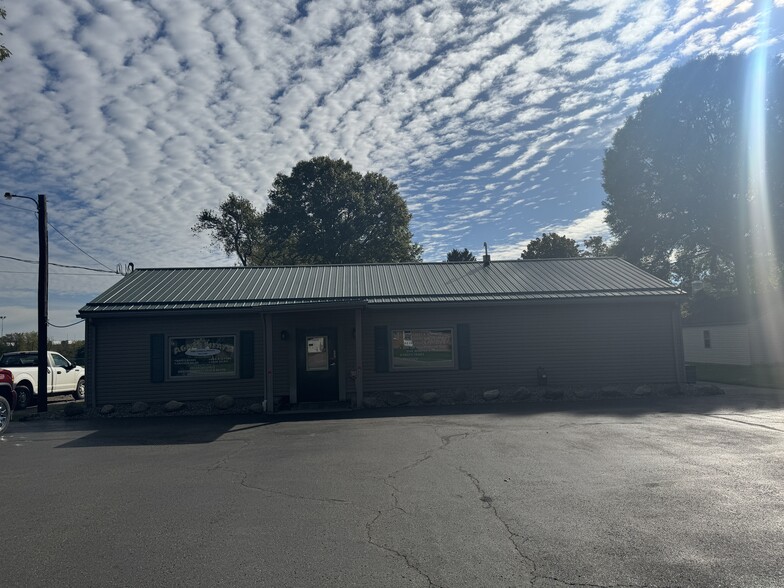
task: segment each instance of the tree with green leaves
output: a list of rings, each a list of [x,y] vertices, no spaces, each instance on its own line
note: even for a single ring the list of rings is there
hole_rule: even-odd
[[[419,261],[423,249],[413,242],[409,224],[411,216],[396,184],[381,174],[373,172],[359,173],[346,160],[317,157],[297,163],[289,174],[278,173],[268,194],[270,202],[263,215],[262,223],[267,247],[283,253],[286,264],[327,264]]]
[[[462,250],[455,248],[447,253],[446,262],[476,262],[476,257],[466,247]]]
[[[604,257],[610,255],[610,246],[606,243],[601,235],[594,236],[591,236],[583,241],[584,249],[582,254],[583,256],[598,257]]]
[[[204,209],[198,214],[197,223],[191,228],[194,233],[209,232],[212,244],[221,246],[227,255],[236,255],[242,266],[257,264],[264,264],[269,256],[262,226],[262,216],[248,199],[230,192],[225,201],[221,203],[217,211]]]
[[[11,53],[4,45],[0,44],[0,62],[11,56]],[[6,18],[6,11],[4,8],[0,8],[0,18],[4,21]],[[2,32],[0,32],[0,36],[2,36]]]
[[[525,250],[521,254],[522,259],[564,258],[579,257],[580,252],[574,239],[552,232],[543,234],[541,238],[537,238],[529,242]]]
[[[772,60],[765,65],[767,93],[764,105],[748,103],[756,54],[701,58],[667,72],[658,90],[643,99],[637,110],[616,133],[604,157],[603,184],[607,197],[604,203],[617,252],[630,261],[663,278],[687,283],[699,279],[744,295],[765,284],[752,284],[748,272],[755,255],[770,255],[771,251],[752,251],[751,237],[763,230],[749,212],[755,196],[750,190],[750,171],[747,156],[752,141],[761,141],[767,145],[766,159],[754,162],[767,172],[771,224],[779,253],[784,229],[784,105],[784,63]],[[750,137],[748,121],[755,108],[764,117],[765,137]]]

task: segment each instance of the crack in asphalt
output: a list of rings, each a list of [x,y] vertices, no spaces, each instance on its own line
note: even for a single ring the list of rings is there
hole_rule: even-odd
[[[441,435],[438,430],[438,426],[434,425],[432,427],[440,442],[439,446],[429,449],[422,453],[422,456],[413,462],[398,469],[387,475],[386,478],[394,478],[403,472],[414,468],[433,457],[435,453],[448,447],[455,438],[465,439],[474,433],[470,431],[448,435]]]
[[[566,581],[556,577],[537,574],[537,562],[530,556],[523,553],[521,546],[529,542],[531,538],[523,536],[513,531],[510,525],[499,513],[493,502],[493,498],[486,493],[476,476],[462,468],[456,468],[469,478],[477,491],[483,508],[491,510],[498,521],[502,524],[506,531],[510,542],[522,560],[528,563],[531,568],[529,584],[533,588],[539,580],[548,580],[566,586],[590,588],[678,588],[674,586],[666,587],[654,585],[622,584],[596,584]]]
[[[665,586],[645,584],[644,585],[636,584],[597,584],[565,581],[558,578],[547,576],[537,576],[537,579],[548,580],[556,582],[564,586],[569,586],[579,588],[680,588],[677,586]]]
[[[226,463],[249,445],[246,441],[243,446],[229,453],[215,463],[208,471],[221,470],[237,474],[241,476],[239,483],[242,487],[253,490],[294,499],[322,503],[355,506],[359,508],[365,508],[360,505],[356,505],[347,500],[335,498],[321,498],[298,495],[255,485],[248,483],[248,471],[236,468],[228,467]],[[403,560],[407,566],[427,581],[429,588],[444,588],[436,583],[424,572],[405,554],[399,551],[381,544],[374,540],[371,531],[372,526],[383,514],[396,510],[408,514],[399,504],[397,494],[399,490],[389,481],[389,476],[380,480],[391,489],[394,502],[394,506],[389,509],[377,510],[374,518],[365,524],[365,530],[368,543]],[[421,463],[421,459],[415,463]]]
[[[391,495],[394,501],[394,505],[392,510],[398,510],[406,514],[411,514],[400,506],[398,495],[400,491],[395,485],[390,482],[388,478],[382,478],[381,480],[385,485],[391,489]],[[389,512],[390,508],[385,511]]]
[[[530,540],[530,538],[522,536],[512,530],[508,522],[501,517],[497,509],[493,503],[493,499],[485,492],[477,478],[465,469],[458,467],[458,470],[469,478],[477,491],[479,495],[479,499],[483,504],[482,508],[489,509],[492,511],[495,517],[503,526],[508,534],[508,538],[513,547],[522,560],[526,561],[531,566],[531,577],[528,581],[533,588],[534,582],[538,576],[536,574],[536,563],[534,559],[522,552],[520,545],[524,544]],[[521,543],[519,546],[515,539],[520,539]]]
[[[208,471],[212,471],[222,469],[229,460],[239,453],[244,450],[251,445],[251,440],[242,440],[242,445],[238,448],[232,451],[228,452],[225,456],[220,459],[213,465],[207,468]]]
[[[753,423],[743,420],[730,418],[726,416],[722,416],[714,414],[703,413],[702,416],[733,422],[749,426],[761,428],[778,432],[784,432],[784,430],[774,427],[767,425],[757,423]]]
[[[393,502],[392,508],[378,510],[374,518],[366,524],[366,531],[368,543],[378,548],[403,559],[408,567],[415,571],[428,581],[428,587],[439,588],[445,588],[433,582],[429,575],[412,562],[411,558],[402,552],[386,546],[373,539],[371,527],[383,516],[394,511],[398,511],[410,515],[400,504],[399,496],[400,490],[392,481],[402,473],[418,466],[433,457],[435,453],[448,447],[454,439],[464,439],[471,435],[471,431],[448,435],[440,435],[437,425],[432,427],[440,441],[440,445],[425,451],[422,455],[412,462],[397,469],[380,479],[391,491]]]
[[[393,503],[390,508],[375,510],[375,516],[365,524],[365,531],[368,543],[379,549],[403,560],[408,568],[412,570],[428,582],[428,588],[447,588],[434,582],[431,577],[416,564],[410,556],[403,552],[385,545],[374,539],[372,532],[372,528],[381,517],[392,512],[400,512],[410,515],[400,504],[399,496],[400,490],[392,481],[403,472],[413,469],[431,458],[436,452],[446,448],[456,439],[464,439],[471,435],[471,431],[447,435],[440,435],[437,426],[432,426],[440,441],[440,445],[427,450],[411,463],[405,465],[385,476],[377,478],[389,488]],[[242,469],[229,467],[226,463],[250,445],[250,441],[244,441],[242,446],[228,453],[208,468],[208,471],[222,470],[240,475],[239,485],[248,489],[299,500],[341,505],[350,505],[358,508],[365,509],[362,505],[358,505],[347,500],[336,498],[323,498],[306,496],[289,493],[265,487],[252,485],[248,481],[248,472]]]
[[[379,518],[389,511],[389,509],[378,510],[376,516],[366,524],[366,533],[368,543],[379,549],[392,554],[397,557],[402,559],[410,569],[414,571],[426,580],[430,588],[446,588],[432,581],[429,575],[422,570],[413,562],[409,556],[402,552],[382,544],[374,540],[371,532],[371,528]]]
[[[242,487],[270,494],[301,500],[333,504],[344,504],[351,505],[351,501],[338,498],[323,498],[298,495],[251,484],[247,480],[249,476],[248,471],[241,469],[227,466],[228,461],[237,455],[251,445],[251,440],[245,440],[239,448],[229,452],[211,466],[207,468],[207,471],[214,471],[221,470],[241,475],[239,483]]]
[[[358,508],[362,508],[361,506],[353,504],[352,502],[344,499],[336,498],[323,498],[298,495],[281,491],[254,485],[247,483],[247,473],[241,470],[234,470],[243,474],[243,478],[240,482],[240,485],[246,488],[266,493],[290,498],[298,500],[332,504],[357,506]]]

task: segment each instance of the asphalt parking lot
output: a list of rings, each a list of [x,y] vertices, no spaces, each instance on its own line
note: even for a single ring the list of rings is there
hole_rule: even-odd
[[[0,485],[3,502],[0,535],[5,556],[1,574],[3,586],[457,586],[784,586],[784,393],[733,387],[725,396],[538,406],[380,411],[273,421],[241,416],[16,422],[0,440]]]

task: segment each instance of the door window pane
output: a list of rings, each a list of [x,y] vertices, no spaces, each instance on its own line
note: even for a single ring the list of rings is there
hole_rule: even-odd
[[[306,339],[306,371],[321,371],[329,369],[328,354],[328,342],[326,336],[308,336]]]

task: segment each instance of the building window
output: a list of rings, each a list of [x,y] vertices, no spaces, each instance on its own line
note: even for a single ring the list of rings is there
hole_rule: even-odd
[[[450,328],[444,329],[392,329],[392,369],[449,369],[455,367],[454,345],[454,331]]]
[[[234,335],[226,336],[176,337],[169,337],[169,379],[189,378],[193,379],[215,377],[233,377],[237,375],[237,367],[236,344]]]
[[[711,348],[711,339],[710,330],[704,330],[703,333],[704,348],[709,349]]]

